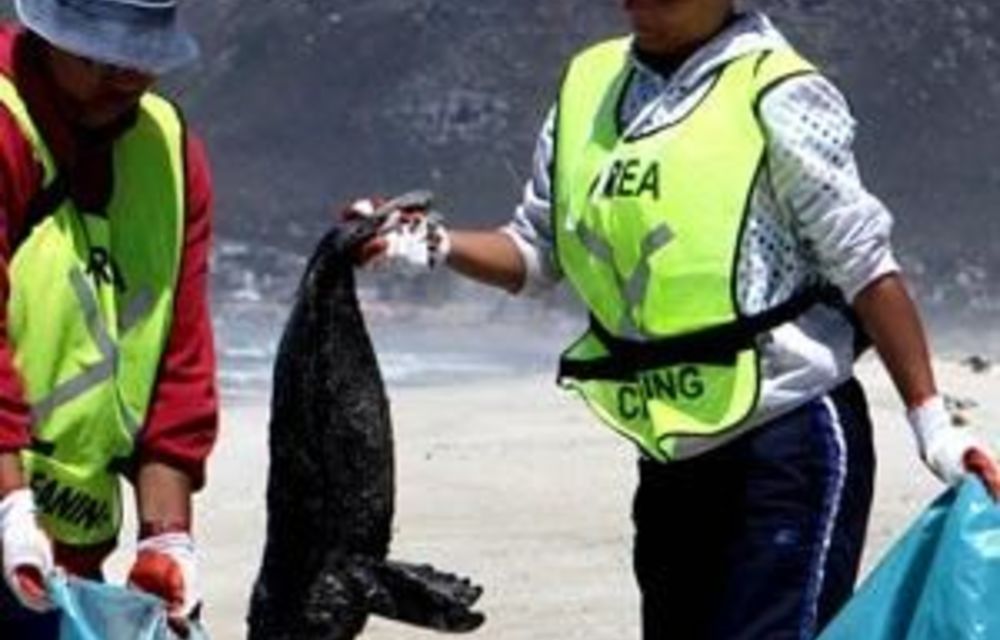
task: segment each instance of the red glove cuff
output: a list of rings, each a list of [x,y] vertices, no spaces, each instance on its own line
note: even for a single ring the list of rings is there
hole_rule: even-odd
[[[191,525],[190,521],[184,520],[159,520],[155,521],[144,521],[139,524],[138,539],[141,541],[159,535],[171,533],[190,533],[191,529]]]

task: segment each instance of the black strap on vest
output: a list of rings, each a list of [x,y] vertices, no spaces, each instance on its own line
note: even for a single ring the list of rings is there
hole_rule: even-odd
[[[47,457],[51,457],[55,454],[56,445],[54,442],[43,440],[33,435],[31,439],[30,450],[40,455]]]
[[[12,247],[14,252],[24,239],[28,238],[33,228],[53,213],[65,202],[69,194],[68,182],[65,178],[63,173],[59,173],[49,184],[35,193],[28,203],[25,212],[25,216],[21,230]]]
[[[135,470],[135,462],[133,458],[128,456],[123,457],[119,456],[111,459],[107,464],[106,469],[109,473],[126,477],[132,477]]]
[[[564,357],[560,359],[558,377],[580,380],[630,380],[639,372],[684,363],[696,363],[718,365],[730,365],[735,362],[738,353],[752,346],[757,336],[798,317],[816,304],[825,303],[835,307],[846,306],[840,292],[828,286],[810,288],[794,296],[787,301],[762,313],[725,324],[702,329],[688,334],[649,341],[628,340],[613,335],[591,314],[590,329],[609,352],[608,356],[587,361],[571,360]]]

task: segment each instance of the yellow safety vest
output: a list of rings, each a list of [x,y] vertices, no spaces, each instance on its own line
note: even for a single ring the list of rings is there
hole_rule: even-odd
[[[100,544],[116,538],[121,522],[120,474],[132,456],[137,432],[146,420],[161,359],[169,335],[182,249],[186,203],[183,122],[173,105],[149,93],[141,99],[137,122],[113,146],[114,189],[106,211],[80,211],[69,199],[56,195],[53,212],[37,223],[18,248],[9,267],[11,290],[7,306],[9,337],[31,410],[33,446],[21,454],[45,528],[60,542],[77,545]],[[54,160],[10,78],[0,76],[0,101],[15,118],[44,168],[43,192],[51,194],[60,190]]]
[[[591,311],[591,328],[562,355],[559,384],[578,391],[601,419],[661,462],[674,458],[678,437],[714,437],[742,423],[756,407],[760,388],[759,358],[753,337],[796,316],[816,301],[811,291],[757,317],[744,317],[736,299],[735,272],[750,195],[765,158],[765,140],[755,109],[764,91],[790,76],[814,71],[812,66],[789,48],[747,55],[727,64],[699,104],[682,121],[624,140],[617,111],[635,68],[628,62],[629,39],[619,39],[599,44],[578,55],[571,63],[561,89],[556,125],[553,199],[556,254],[564,274]]]

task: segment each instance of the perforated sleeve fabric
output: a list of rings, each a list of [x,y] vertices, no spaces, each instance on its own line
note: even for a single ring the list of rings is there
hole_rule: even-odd
[[[537,138],[532,166],[532,174],[525,186],[522,200],[515,210],[512,221],[501,230],[513,239],[519,250],[526,266],[526,278],[520,294],[528,296],[538,295],[550,289],[562,279],[554,254],[554,230],[552,224],[552,191],[553,147],[555,119],[555,109],[551,109]]]
[[[763,244],[765,253],[773,246],[782,255],[765,257],[765,261],[780,269],[792,268],[788,254],[796,245],[822,278],[835,284],[850,301],[866,286],[883,275],[900,269],[893,255],[890,241],[893,219],[886,207],[863,186],[853,152],[855,121],[843,96],[827,79],[817,73],[788,80],[772,90],[761,102],[760,117],[767,139],[767,156],[770,184],[776,206],[790,221],[788,234],[771,235],[768,225],[761,225],[760,231],[772,240]]]

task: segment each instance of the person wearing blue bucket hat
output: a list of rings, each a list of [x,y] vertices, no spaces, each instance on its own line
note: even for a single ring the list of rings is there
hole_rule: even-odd
[[[177,0],[14,0],[20,25],[0,25],[0,553],[5,581],[0,582],[0,638],[56,639],[60,620],[43,585],[57,567],[79,576],[101,579],[103,562],[117,545],[122,519],[121,476],[134,483],[139,524],[138,552],[128,580],[133,587],[159,595],[178,626],[196,609],[199,598],[195,544],[191,534],[192,494],[203,485],[205,463],[218,431],[213,342],[206,295],[213,192],[202,142],[189,131],[178,107],[151,90],[158,76],[194,61],[199,51],[193,38],[180,24]]]
[[[158,75],[177,69],[193,61],[198,55],[198,47],[193,37],[181,27],[177,19],[177,0],[15,0],[18,17],[27,28],[59,47],[93,60]]]

